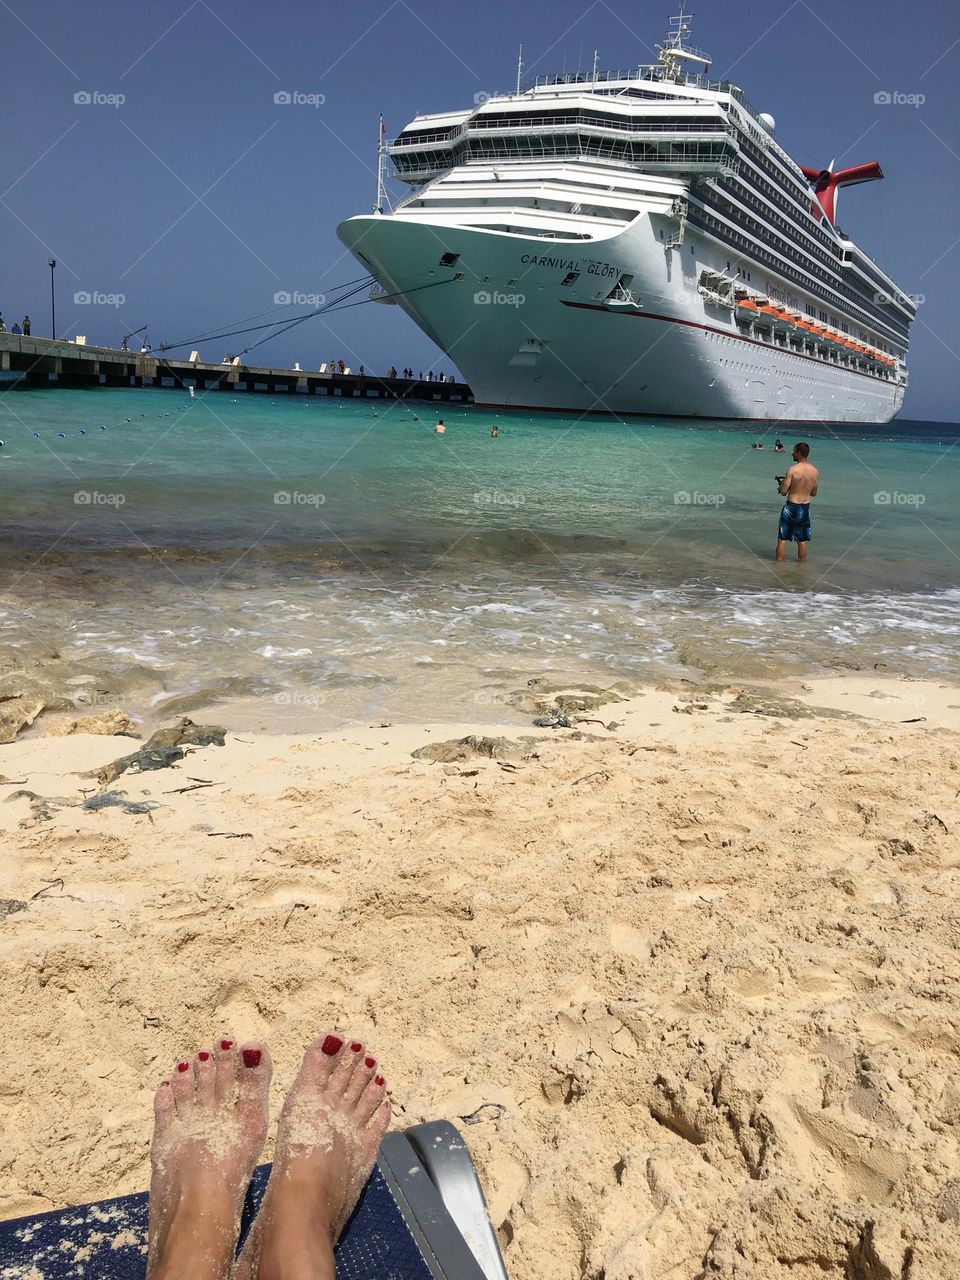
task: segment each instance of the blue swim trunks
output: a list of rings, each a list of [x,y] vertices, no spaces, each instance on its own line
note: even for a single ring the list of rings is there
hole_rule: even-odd
[[[811,537],[810,503],[802,504],[787,501],[784,505],[780,516],[778,536],[781,541],[809,542]]]

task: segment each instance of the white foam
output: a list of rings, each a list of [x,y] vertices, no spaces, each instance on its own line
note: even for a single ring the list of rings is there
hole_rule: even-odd
[[[294,659],[303,657],[312,656],[313,652],[312,648],[305,648],[285,650],[269,644],[256,651],[258,655],[270,660],[275,658],[283,660]]]

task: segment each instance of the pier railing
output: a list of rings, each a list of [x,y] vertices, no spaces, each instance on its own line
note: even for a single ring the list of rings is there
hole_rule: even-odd
[[[281,394],[325,395],[353,399],[402,399],[472,403],[473,395],[466,383],[450,380],[409,379],[382,375],[244,365],[237,357],[231,362],[214,363],[170,358],[156,351],[136,352],[57,339],[0,333],[0,382],[35,387],[170,387],[200,392],[217,391]]]

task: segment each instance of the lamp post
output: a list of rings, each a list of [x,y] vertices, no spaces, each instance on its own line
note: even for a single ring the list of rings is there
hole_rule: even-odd
[[[56,265],[56,259],[50,258],[47,262],[51,272],[51,318],[52,338],[56,340],[55,298],[54,273]]]

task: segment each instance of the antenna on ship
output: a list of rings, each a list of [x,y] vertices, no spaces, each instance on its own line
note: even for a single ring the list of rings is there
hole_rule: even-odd
[[[519,47],[516,80],[516,93],[518,97],[521,92],[521,77],[523,65],[522,52],[522,42]]]
[[[596,83],[598,71],[598,50],[595,50],[594,53],[592,71],[592,81]]]

